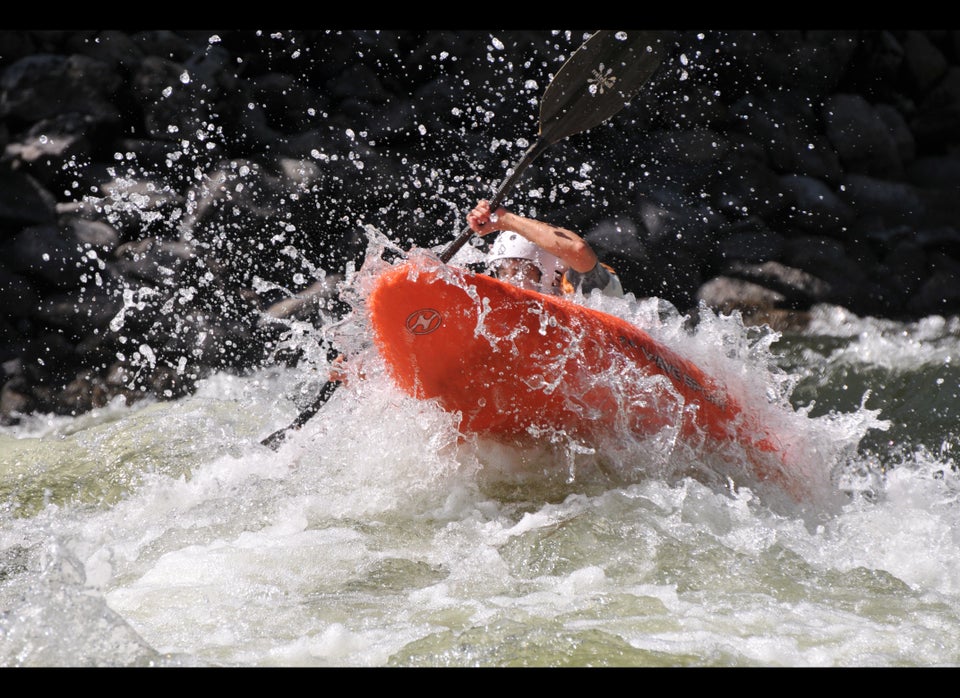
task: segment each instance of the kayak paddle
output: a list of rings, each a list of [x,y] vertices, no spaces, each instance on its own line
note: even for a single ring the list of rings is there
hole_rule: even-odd
[[[603,122],[621,110],[646,82],[660,65],[663,57],[662,40],[658,32],[604,30],[594,33],[562,66],[546,89],[540,104],[539,132],[536,140],[490,200],[490,211],[494,212],[528,166],[551,145],[571,135],[585,131]],[[471,228],[467,225],[457,238],[438,257],[446,264],[471,237]]]

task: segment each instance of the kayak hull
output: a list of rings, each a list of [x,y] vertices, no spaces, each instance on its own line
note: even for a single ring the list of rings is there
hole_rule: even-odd
[[[391,266],[378,276],[366,301],[376,346],[393,380],[406,393],[416,398],[436,400],[445,410],[461,414],[460,431],[515,443],[560,433],[594,446],[608,439],[640,439],[674,428],[680,437],[697,442],[736,442],[748,452],[761,479],[782,479],[783,458],[776,439],[722,385],[690,361],[622,318],[577,304],[571,300],[521,289],[483,274],[475,274],[425,257]]]

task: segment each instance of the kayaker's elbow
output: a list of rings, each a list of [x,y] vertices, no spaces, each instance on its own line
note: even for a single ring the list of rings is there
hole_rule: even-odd
[[[569,255],[569,264],[576,272],[585,273],[591,271],[599,261],[597,255],[589,244],[586,241],[580,240],[573,245]]]

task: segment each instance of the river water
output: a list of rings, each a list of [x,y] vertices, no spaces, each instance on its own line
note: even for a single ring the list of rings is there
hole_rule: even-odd
[[[322,359],[244,376],[215,375],[189,397],[167,402],[116,403],[76,418],[35,416],[0,430],[0,666],[306,666],[315,667],[720,666],[724,667],[957,666],[960,659],[960,481],[954,454],[958,445],[960,323],[934,316],[911,324],[856,317],[836,307],[818,306],[808,331],[781,335],[705,311],[694,329],[652,299],[594,297],[582,301],[639,323],[719,379],[752,395],[787,440],[806,445],[800,478],[811,480],[813,496],[797,505],[740,472],[718,468],[709,455],[667,438],[621,448],[594,449],[557,439],[536,453],[458,436],[456,416],[397,392],[372,353],[364,361],[365,380],[353,379],[274,453],[258,441],[296,417],[325,378]],[[289,340],[315,346],[328,329],[346,342],[364,332],[360,318],[334,328],[300,328]],[[362,272],[348,281],[362,291]]]

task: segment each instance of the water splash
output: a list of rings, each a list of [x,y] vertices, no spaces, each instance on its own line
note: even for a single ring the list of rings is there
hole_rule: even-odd
[[[766,504],[797,513],[814,522],[834,513],[846,499],[837,482],[866,432],[886,428],[886,423],[862,403],[852,415],[834,413],[812,417],[807,410],[790,404],[798,379],[778,366],[774,346],[781,336],[768,328],[746,327],[738,315],[720,316],[702,307],[696,325],[661,299],[609,298],[596,294],[580,300],[593,308],[625,319],[647,330],[657,341],[696,363],[719,382],[737,403],[748,406],[749,418],[756,421],[757,438],[774,438],[782,461],[733,442],[721,448],[704,448],[706,436],[678,439],[677,429],[686,410],[694,409],[663,378],[616,364],[596,379],[622,402],[632,395],[643,395],[646,410],[659,414],[666,424],[661,431],[636,433],[628,423],[600,443],[583,444],[571,434],[548,431],[532,435],[544,445],[538,457],[523,456],[499,470],[517,475],[517,462],[533,463],[533,471],[541,473],[551,470],[543,461],[552,459],[568,485],[589,485],[598,473],[607,484],[636,482],[638,478],[658,477],[673,481],[692,474],[720,489],[746,488],[755,490]],[[581,338],[572,332],[569,352],[561,356],[544,355],[537,360],[544,370],[542,388],[548,396],[556,386],[549,366],[589,356]],[[484,317],[495,310],[453,267],[439,267],[439,278],[463,287],[481,309],[476,330],[480,337],[489,331]],[[362,301],[380,273],[390,265],[368,255],[354,295],[356,316],[364,317]],[[498,351],[510,350],[510,336],[487,337]],[[428,253],[410,251],[409,260]],[[759,474],[766,472],[778,474],[771,480]],[[417,264],[411,265],[409,274],[417,275]],[[382,252],[382,244],[375,243],[376,252]],[[541,313],[541,323],[551,321]],[[630,413],[625,403],[620,413]],[[624,385],[638,388],[624,392]],[[794,494],[785,497],[783,487]]]

